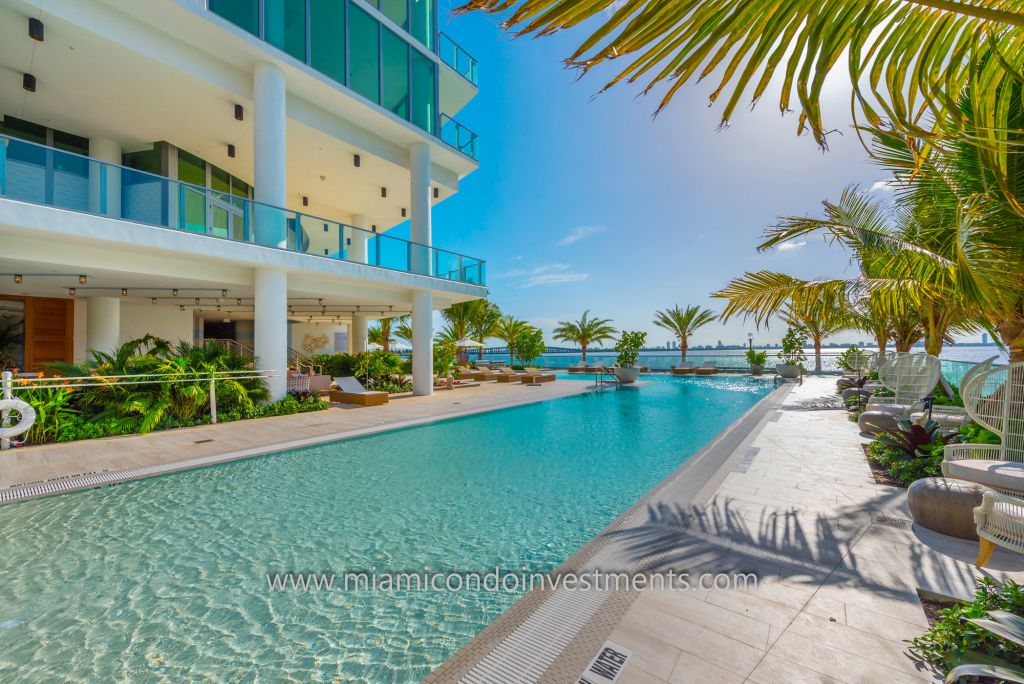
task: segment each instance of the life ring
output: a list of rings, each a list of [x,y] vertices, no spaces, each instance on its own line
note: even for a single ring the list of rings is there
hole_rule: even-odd
[[[18,412],[21,417],[19,421],[16,425],[9,427],[0,427],[0,438],[9,438],[18,436],[26,432],[31,428],[35,421],[36,413],[31,405],[19,399],[6,399],[0,401],[0,411],[8,410]]]

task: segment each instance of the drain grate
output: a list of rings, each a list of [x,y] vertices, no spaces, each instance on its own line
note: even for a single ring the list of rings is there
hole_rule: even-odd
[[[872,514],[870,518],[873,524],[881,525],[898,529],[911,529],[913,524],[911,520],[879,514]]]
[[[746,473],[749,469],[761,449],[758,447],[751,447],[746,452],[739,460],[734,467],[734,472],[739,473]]]

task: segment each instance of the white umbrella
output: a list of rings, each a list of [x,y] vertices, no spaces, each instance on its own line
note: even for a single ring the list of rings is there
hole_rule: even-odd
[[[367,345],[367,349],[371,351],[380,350],[384,349],[382,348],[384,347],[380,345],[375,343],[370,343]]]
[[[459,340],[455,343],[457,347],[483,347],[483,344],[469,338],[464,338]]]

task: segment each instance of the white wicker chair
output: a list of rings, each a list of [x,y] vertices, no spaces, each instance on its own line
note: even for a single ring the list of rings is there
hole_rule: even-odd
[[[872,397],[867,404],[867,411],[884,411],[910,418],[911,413],[924,409],[923,399],[931,394],[939,380],[941,372],[941,363],[937,357],[923,353],[899,353],[883,362],[879,368],[879,379],[882,385],[894,393],[893,397]]]
[[[1024,494],[1024,363],[1015,363],[1008,366],[998,366],[974,375],[961,386],[961,393],[967,414],[975,421],[1000,437],[1001,445],[976,444],[953,444],[945,446],[942,470],[946,477],[973,481],[999,491],[1019,496]]]
[[[980,542],[979,553],[974,565],[980,568],[987,563],[997,545],[1024,555],[1024,500],[1000,493],[985,492],[981,506],[974,509],[974,515]]]

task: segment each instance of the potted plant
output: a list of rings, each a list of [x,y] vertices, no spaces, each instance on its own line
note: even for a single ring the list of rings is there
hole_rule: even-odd
[[[639,354],[645,343],[647,333],[640,331],[624,331],[620,336],[614,349],[618,352],[616,367],[612,370],[620,383],[634,383],[637,379],[639,372],[637,365]]]
[[[782,378],[798,378],[806,360],[805,350],[807,342],[807,333],[805,327],[798,325],[791,325],[782,340],[782,349],[778,354],[778,362],[776,366],[776,371]]]
[[[763,374],[764,370],[764,366],[767,361],[767,351],[756,351],[752,348],[747,350],[746,357],[751,369],[751,373],[755,376],[759,376]]]

